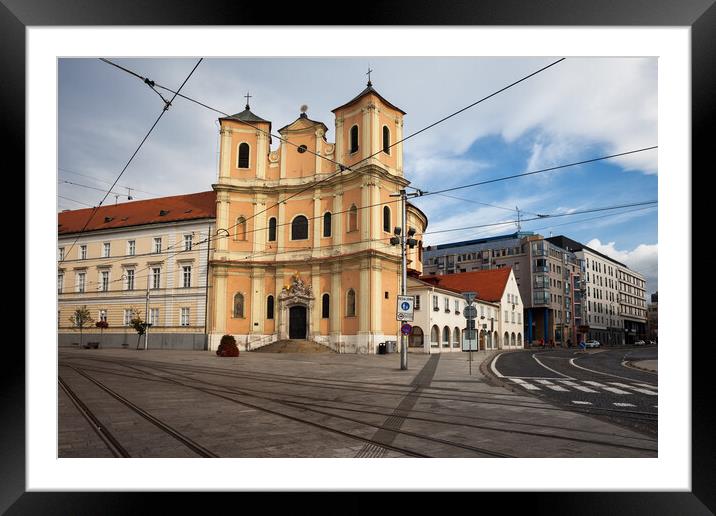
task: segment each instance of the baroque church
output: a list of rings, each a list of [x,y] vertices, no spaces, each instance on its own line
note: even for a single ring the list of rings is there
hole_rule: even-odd
[[[391,196],[410,185],[403,172],[402,142],[404,112],[380,95],[368,80],[368,86],[353,99],[332,110],[335,117],[335,142],[328,141],[329,128],[322,122],[309,119],[304,109],[297,119],[278,130],[281,139],[272,151],[271,122],[251,112],[248,102],[244,111],[220,120],[220,155],[218,179],[212,186],[216,194],[216,235],[214,239],[209,295],[209,349],[216,349],[223,334],[234,335],[241,349],[254,349],[282,339],[303,339],[317,342],[341,353],[375,353],[383,341],[399,341],[399,323],[396,319],[396,296],[400,293],[401,267],[400,246],[389,243],[395,227],[401,225],[400,198]],[[408,273],[419,275],[422,271],[422,234],[428,222],[424,213],[408,202],[406,226],[416,229],[419,245],[407,250]]]

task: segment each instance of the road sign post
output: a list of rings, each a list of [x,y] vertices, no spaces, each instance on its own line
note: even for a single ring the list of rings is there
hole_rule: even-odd
[[[477,341],[476,337],[475,320],[477,316],[477,311],[476,307],[472,305],[477,296],[477,292],[470,291],[462,293],[468,305],[463,309],[463,314],[466,319],[466,328],[463,334],[463,351],[468,350],[469,352],[469,373],[471,376],[472,356],[472,350],[476,345]]]

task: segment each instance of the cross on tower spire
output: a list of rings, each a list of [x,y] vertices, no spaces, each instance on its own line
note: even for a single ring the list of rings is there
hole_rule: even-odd
[[[245,107],[247,110],[250,109],[249,102],[249,98],[253,97],[251,96],[248,91],[246,95],[245,96],[245,97],[247,100],[246,107]]]
[[[370,74],[373,70],[368,67],[368,71],[366,75],[368,75],[368,79],[367,86],[372,86],[372,84],[370,78]]]

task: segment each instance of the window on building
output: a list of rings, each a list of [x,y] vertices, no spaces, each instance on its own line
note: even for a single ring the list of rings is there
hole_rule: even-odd
[[[129,290],[134,290],[135,273],[135,269],[129,269],[125,271],[126,279],[126,289]]]
[[[442,346],[445,347],[450,347],[450,330],[447,326],[443,328],[443,333]]]
[[[150,308],[149,313],[149,321],[148,321],[152,326],[156,326],[159,325],[159,308]]]
[[[65,253],[65,249],[66,248],[62,247],[58,249],[58,260],[60,261],[64,260]]]
[[[438,296],[433,295],[432,297],[433,303],[433,309],[435,310],[439,310],[439,305]]]
[[[349,289],[347,293],[346,310],[346,316],[350,317],[354,317],[356,313],[356,297],[354,289]]]
[[[391,216],[390,209],[388,206],[384,206],[383,211],[383,231],[387,232],[391,232]]]
[[[108,291],[109,289],[109,271],[102,271],[101,274],[101,291]]]
[[[390,131],[388,127],[387,126],[383,126],[383,150],[386,154],[390,154]]]
[[[188,307],[181,307],[181,326],[189,326],[190,322],[190,308]]]
[[[130,309],[124,309],[123,314],[123,325],[125,326],[129,326],[131,325],[132,315],[132,310]]]
[[[183,288],[187,288],[191,287],[191,273],[192,267],[190,266],[183,266],[182,268]]]
[[[110,244],[111,243],[107,242],[103,244],[103,257],[109,257],[110,255]]]
[[[431,332],[431,347],[439,347],[439,329],[437,326],[433,326]]]
[[[244,143],[239,144],[238,151],[238,165],[237,163],[238,168],[249,168],[249,153],[250,149],[248,143],[242,142]]]
[[[509,322],[508,316],[508,312],[506,309],[504,312],[504,322]]]
[[[350,132],[350,153],[352,153],[357,152],[358,148],[358,127],[359,126],[355,125],[351,127]]]
[[[330,314],[330,295],[326,293],[322,295],[322,318],[326,319],[329,318]]]
[[[64,278],[64,274],[60,273],[58,273],[58,282],[57,286],[58,294],[61,293],[62,293],[63,287]]]
[[[244,297],[241,293],[237,293],[234,297],[233,310],[233,318],[244,318]]]
[[[275,217],[271,217],[268,222],[268,241],[276,241],[276,236],[277,220]]]
[[[80,245],[79,255],[81,260],[87,259],[87,245]]]
[[[291,240],[303,240],[308,239],[308,220],[305,216],[299,215],[293,219],[291,227]]]
[[[86,277],[86,273],[84,272],[79,272],[77,275],[77,292],[81,293],[85,292]]]
[[[237,218],[236,227],[235,240],[242,241],[246,241],[246,221],[245,217],[241,216]]]
[[[152,269],[151,282],[151,289],[159,289],[160,287],[160,279],[161,269],[158,267],[153,267]]]
[[[355,231],[357,230],[358,220],[358,211],[356,205],[352,204],[349,210],[348,223],[348,232]]]
[[[100,309],[98,315],[98,317],[99,321],[106,322],[107,322],[107,310],[105,309]]]
[[[332,220],[332,214],[329,212],[325,212],[323,218],[323,237],[331,237],[332,232],[331,234],[332,228],[331,229]]]
[[[416,310],[420,310],[420,295],[416,295],[415,298],[414,309]]]
[[[193,235],[189,234],[188,235],[184,235],[184,251],[190,251],[192,248]]]
[[[274,319],[274,296],[270,294],[267,298],[266,311],[266,318],[270,320]]]
[[[444,300],[444,308],[445,312],[449,312],[450,311],[449,304],[449,298],[445,297]]]
[[[511,322],[514,323],[515,323],[515,312],[513,312],[515,311],[511,312]]]
[[[460,304],[459,300],[454,300],[454,309],[455,313],[459,313],[460,311]]]
[[[154,243],[154,253],[161,253],[162,249],[162,238],[160,237],[156,237],[153,239]]]

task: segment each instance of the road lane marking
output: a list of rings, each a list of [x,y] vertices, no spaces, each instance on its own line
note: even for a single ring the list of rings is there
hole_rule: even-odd
[[[492,361],[491,364],[491,368],[494,374],[501,378],[505,378],[503,377],[505,376],[498,372],[495,365],[497,361],[502,354],[503,353],[499,353]]]
[[[605,386],[603,389],[610,392],[621,395],[627,394],[625,395],[630,395],[631,393],[614,387],[610,387]]]
[[[592,393],[598,393],[598,391],[592,389],[578,384],[572,381],[566,380],[560,380],[561,383],[569,386],[583,392]]]
[[[573,400],[572,403],[582,405],[592,405],[592,403],[591,402],[583,401],[577,401]]]
[[[640,387],[646,388],[654,390],[658,390],[658,386],[641,383],[633,383],[633,385]]]
[[[524,381],[524,380],[517,378],[509,378],[513,381],[519,385],[529,390],[541,390],[540,388],[529,383]]]
[[[548,388],[555,391],[568,392],[570,391],[558,385],[548,384],[550,385],[544,385]]]
[[[544,385],[553,385],[552,382],[546,379],[537,379],[536,381]]]
[[[555,373],[561,377],[567,379],[574,380],[575,378],[570,377],[551,368],[542,363],[535,355],[536,354],[532,354],[532,358],[539,364],[546,369]]]
[[[635,378],[631,378],[603,372],[590,369],[576,364],[575,361],[578,358],[573,358],[569,360],[570,364],[575,367],[581,369],[594,373],[602,375],[610,376],[631,381],[635,381]]]
[[[605,385],[595,381],[584,381],[584,383],[597,387],[603,388],[606,387]]]
[[[625,407],[636,407],[636,405],[629,403],[618,403],[617,402],[613,403],[614,406]]]
[[[635,387],[621,383],[615,382],[610,382],[611,385],[628,389],[645,394],[649,395],[653,395],[654,396],[659,394],[656,392],[642,388]]]

